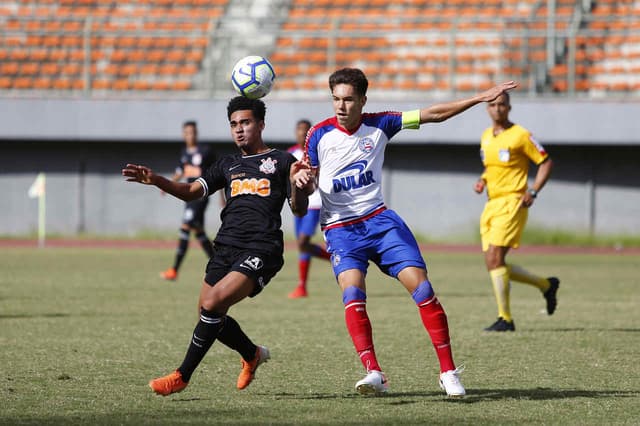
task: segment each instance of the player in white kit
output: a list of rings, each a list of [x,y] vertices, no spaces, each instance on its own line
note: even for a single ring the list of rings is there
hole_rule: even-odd
[[[363,113],[368,85],[367,78],[360,69],[344,68],[333,73],[329,79],[335,116],[316,124],[308,134],[306,145],[308,161],[316,169],[316,177],[322,201],[321,224],[337,281],[342,290],[346,325],[367,375],[355,385],[360,394],[379,394],[387,391],[388,385],[374,351],[371,325],[366,309],[366,291],[365,278],[369,261],[373,262],[386,274],[399,280],[412,296],[418,308],[421,319],[433,343],[440,365],[439,385],[451,397],[462,397],[466,393],[453,360],[446,315],[436,296],[428,278],[426,266],[414,237],[408,227],[396,213],[385,206],[381,186],[385,146],[396,133],[405,128],[419,129],[420,124],[443,121],[481,102],[491,101],[504,92],[517,86],[514,82],[504,83],[470,98],[406,112]]]

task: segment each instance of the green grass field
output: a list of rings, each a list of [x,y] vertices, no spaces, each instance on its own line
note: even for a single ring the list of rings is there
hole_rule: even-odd
[[[495,319],[495,303],[480,254],[427,253],[431,278],[449,317],[456,361],[467,366],[463,378],[469,396],[462,400],[448,400],[437,386],[437,361],[410,296],[394,281],[370,268],[368,302],[379,359],[391,382],[389,396],[364,398],[355,394],[352,387],[364,374],[344,326],[342,301],[327,264],[316,261],[312,267],[309,299],[291,300],[285,298],[296,282],[295,252],[288,253],[286,266],[259,297],[242,302],[230,312],[256,342],[270,347],[273,359],[259,368],[255,382],[243,392],[234,389],[240,363],[238,355],[216,342],[184,392],[164,398],[153,395],[147,385],[149,379],[169,372],[180,364],[196,320],[196,303],[205,259],[199,250],[190,251],[178,283],[166,283],[156,277],[173,257],[171,250],[63,249],[2,249],[0,260],[0,424],[168,424],[594,424],[640,424],[640,278],[640,262],[637,256],[605,255],[511,255],[511,260],[533,270],[562,277],[558,310],[552,318],[541,312],[545,304],[538,290],[514,283],[511,302],[518,332],[500,336],[481,331]]]

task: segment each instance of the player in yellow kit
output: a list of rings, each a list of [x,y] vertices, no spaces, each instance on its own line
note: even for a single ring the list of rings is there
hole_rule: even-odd
[[[487,105],[488,112],[493,122],[493,126],[488,128],[482,133],[480,153],[485,170],[474,186],[474,190],[480,194],[486,187],[488,199],[480,220],[480,230],[486,266],[491,278],[498,307],[498,320],[484,330],[489,331],[515,331],[515,326],[510,309],[510,280],[531,284],[541,290],[546,301],[546,308],[549,315],[554,313],[557,303],[558,279],[554,277],[544,278],[533,274],[518,265],[507,264],[505,258],[510,248],[517,248],[528,217],[528,210],[549,178],[553,163],[540,143],[535,140],[527,129],[510,121],[509,114],[511,107],[509,94],[505,92]],[[528,186],[528,172],[531,161],[539,167],[532,185]]]

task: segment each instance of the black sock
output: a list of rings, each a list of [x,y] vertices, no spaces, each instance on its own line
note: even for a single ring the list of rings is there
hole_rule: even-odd
[[[230,348],[239,352],[246,361],[250,361],[254,359],[256,353],[257,347],[242,330],[236,320],[227,315],[224,323],[218,335],[218,340]]]
[[[198,233],[197,232],[196,236],[201,245],[203,249],[206,253],[209,258],[213,257],[214,252],[213,249],[213,244],[204,231],[202,231]]]
[[[174,264],[173,268],[177,271],[179,268],[186,253],[188,249],[190,232],[185,230],[181,229],[179,233],[178,248],[177,246]]]
[[[182,375],[182,379],[187,383],[190,379],[192,374],[216,339],[219,333],[221,327],[224,322],[224,317],[214,312],[201,308],[200,319],[194,330],[193,335],[186,354],[181,366],[178,369]]]

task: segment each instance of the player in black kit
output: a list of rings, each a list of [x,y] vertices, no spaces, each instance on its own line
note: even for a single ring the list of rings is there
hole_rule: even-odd
[[[164,396],[183,390],[189,382],[192,374],[216,339],[242,355],[242,368],[237,383],[237,389],[245,389],[253,380],[257,367],[270,357],[268,348],[254,344],[241,329],[238,323],[227,314],[230,307],[248,296],[252,297],[259,293],[283,266],[283,235],[281,229],[281,209],[286,199],[296,217],[306,215],[309,194],[316,190],[308,164],[297,161],[291,154],[269,148],[262,140],[266,107],[261,100],[253,100],[239,96],[230,100],[227,109],[232,138],[241,153],[221,158],[193,183],[178,183],[155,174],[148,167],[129,164],[121,171],[127,180],[155,186],[185,201],[208,196],[220,189],[224,189],[227,202],[221,214],[222,223],[214,242],[214,254],[208,264],[199,299],[200,319],[194,330],[185,358],[177,370],[166,376],[151,380],[149,384],[153,391]]]
[[[159,274],[166,280],[176,280],[181,263],[188,250],[190,235],[192,230],[209,259],[213,254],[213,246],[205,231],[205,212],[209,201],[207,197],[186,202],[183,215],[173,266]],[[185,180],[189,183],[194,182],[215,161],[215,157],[209,148],[198,144],[197,122],[193,121],[185,121],[182,127],[185,146],[182,150],[179,163],[171,180],[176,181]]]

